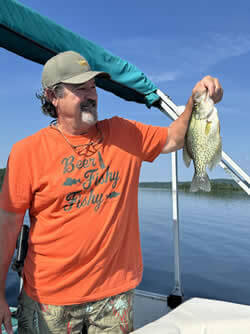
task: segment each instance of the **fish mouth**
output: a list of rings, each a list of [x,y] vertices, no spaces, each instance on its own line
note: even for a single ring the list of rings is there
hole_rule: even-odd
[[[206,90],[205,90],[201,92],[197,92],[195,93],[193,99],[194,97],[194,101],[197,103],[200,103],[201,101],[205,101],[204,102],[208,100],[209,96],[209,92],[207,88]]]

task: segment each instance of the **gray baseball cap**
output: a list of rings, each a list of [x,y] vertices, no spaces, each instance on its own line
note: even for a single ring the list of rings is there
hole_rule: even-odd
[[[42,76],[42,85],[43,89],[49,88],[56,84],[61,83],[77,84],[81,84],[86,82],[92,79],[97,76],[102,76],[108,78],[110,78],[109,74],[105,72],[92,71],[86,59],[78,53],[73,51],[67,51],[58,54],[47,61],[44,66]]]

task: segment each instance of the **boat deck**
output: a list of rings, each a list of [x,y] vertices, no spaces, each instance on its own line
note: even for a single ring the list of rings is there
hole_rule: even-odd
[[[141,291],[136,291],[135,306],[135,329],[134,333],[139,334],[182,333],[203,334],[201,333],[214,334],[236,334],[250,334],[250,306],[246,305],[216,300],[200,298],[191,298],[180,305],[170,312],[167,306],[166,296],[159,296]]]

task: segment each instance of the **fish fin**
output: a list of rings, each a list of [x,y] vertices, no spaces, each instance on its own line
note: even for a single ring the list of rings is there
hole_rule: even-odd
[[[206,126],[205,129],[205,133],[208,137],[208,135],[211,129],[212,123],[212,122],[207,120]]]
[[[199,177],[196,173],[194,176],[190,187],[190,192],[196,192],[200,190],[207,192],[210,192],[211,190],[211,184],[208,176],[206,172],[204,175],[200,176]]]
[[[211,170],[221,161],[222,157],[222,145],[221,140],[220,142],[217,149],[215,154],[213,158],[209,163],[208,165],[207,165],[210,170]]]
[[[191,162],[191,158],[188,152],[186,143],[185,142],[183,149],[183,160],[187,168],[188,167],[189,167]]]

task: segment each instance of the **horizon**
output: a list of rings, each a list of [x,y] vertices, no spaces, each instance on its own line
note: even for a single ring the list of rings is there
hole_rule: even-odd
[[[209,178],[209,179],[211,182],[220,180],[222,181],[226,180],[224,181],[231,181],[235,183],[236,185],[237,183],[231,178]],[[141,179],[139,183],[171,183],[172,181],[173,180],[165,181],[166,180],[162,181],[158,181],[154,180],[150,181],[143,181]],[[191,184],[192,180],[182,180],[178,179],[178,183],[190,182]],[[6,170],[6,167],[0,167],[0,171],[2,170]],[[0,177],[1,179],[1,174]]]
[[[240,0],[241,6],[228,3],[224,0],[218,2],[214,0],[210,1],[209,5],[192,0],[179,6],[178,3],[167,3],[163,0],[152,3],[128,1],[118,7],[116,2],[112,0],[108,3],[83,3],[79,0],[62,7],[61,2],[54,0],[53,3],[22,0],[20,2],[59,24],[88,39],[135,65],[179,106],[185,104],[195,83],[206,74],[218,77],[224,89],[224,99],[217,105],[221,126],[223,150],[250,176],[250,154],[249,137],[250,114],[248,110],[250,102],[250,80],[246,70],[249,66],[250,52],[250,31],[249,18],[250,2]],[[42,66],[17,56],[4,49],[0,49],[2,84],[2,95],[1,102],[2,118],[0,136],[1,145],[0,168],[5,168],[10,150],[14,143],[48,125],[51,119],[43,115],[34,94],[39,91]],[[148,109],[143,105],[127,102],[98,88],[99,102],[98,108],[100,119],[108,118],[116,115],[148,124],[166,126],[171,123],[168,118],[155,108]],[[144,163],[141,171],[140,182],[169,182],[171,178],[171,154],[159,156],[152,164]],[[178,151],[178,172],[181,182],[191,181],[194,171],[194,167],[186,168],[182,161],[182,152]],[[208,172],[210,179],[220,178],[231,179],[218,165],[212,172]]]

